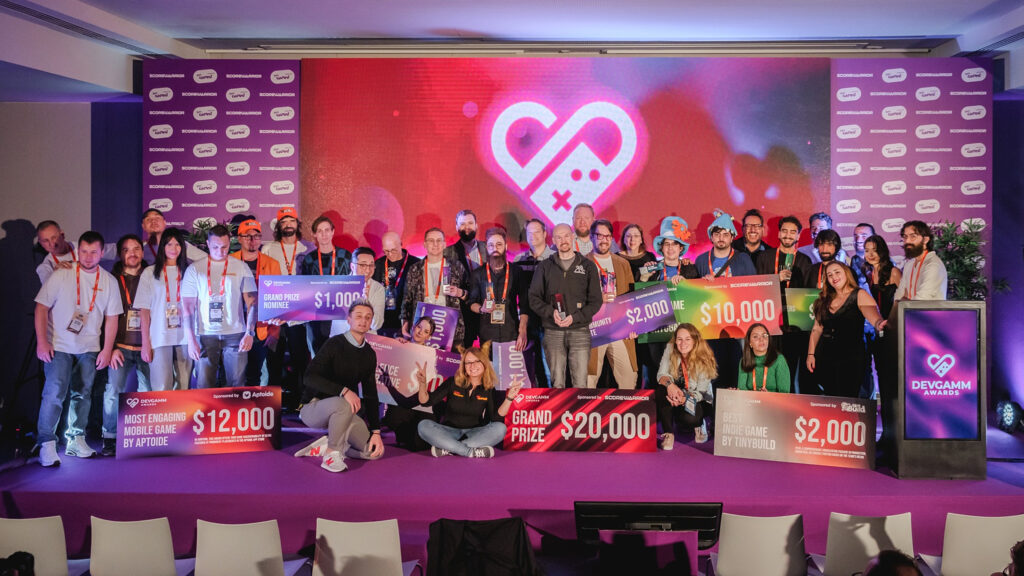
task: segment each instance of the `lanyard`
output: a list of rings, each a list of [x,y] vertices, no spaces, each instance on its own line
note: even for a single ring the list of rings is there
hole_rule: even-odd
[[[55,266],[59,266],[60,262],[58,259],[55,254],[51,253],[51,256],[54,262]],[[73,248],[69,253],[71,254],[72,262],[77,262]]]
[[[286,252],[284,243],[282,241],[281,246],[282,254],[284,258],[285,262],[286,274],[290,275],[294,274],[294,270],[295,258],[297,250],[298,242],[293,243],[293,251],[291,260],[290,261]],[[321,273],[322,276],[322,270]]]
[[[713,267],[713,260],[714,248],[708,252],[709,269],[712,274],[721,275],[716,273]],[[732,248],[723,266],[725,267],[732,258],[734,254],[734,250]],[[731,277],[731,272],[727,271],[725,275],[727,277]]]
[[[509,275],[508,266],[506,265],[504,284],[501,301],[505,302],[507,295],[507,291],[510,273]],[[493,286],[491,278],[490,267],[487,263],[486,268],[488,283]]]
[[[910,280],[907,292],[909,299],[913,300],[916,296],[918,284],[920,280],[920,271],[923,266],[924,260],[929,251],[925,250],[915,263],[910,275]]]
[[[685,360],[681,359],[680,366],[683,377],[683,389],[688,390],[689,379],[688,374],[688,370],[686,365]]]
[[[129,308],[133,308],[132,299],[130,292],[127,287],[124,274],[120,275],[120,280],[122,287],[123,287],[127,302]]]
[[[817,277],[817,282],[816,286],[820,291],[822,288],[822,274],[824,267],[824,263],[820,263],[818,272]]]
[[[763,369],[763,374],[762,385],[759,391],[766,391],[767,379],[767,365]],[[756,372],[756,367],[751,371],[751,375],[753,386],[753,391],[758,391]]]
[[[441,291],[442,279],[445,259],[443,256],[440,265],[436,290],[433,298],[436,300],[440,295]],[[424,296],[428,298],[430,294],[429,285],[429,265],[425,259],[424,262]]]
[[[666,266],[663,272],[663,280],[667,281],[670,277],[668,275],[668,267]],[[677,270],[677,275],[680,276],[682,275],[681,269],[682,269],[681,259],[676,266]]]
[[[98,289],[99,273],[99,268],[97,267],[95,280],[88,312],[90,313],[93,311]],[[81,264],[76,269],[76,307],[81,307],[80,288],[80,278]]]
[[[593,260],[597,266],[601,275],[602,279],[602,284],[607,281],[608,273],[601,265],[598,261],[596,255]]]
[[[336,248],[332,250],[331,257],[331,276],[335,275],[336,255]],[[323,276],[323,270],[322,255],[318,249],[317,254],[317,259],[319,267],[319,275]]]
[[[228,267],[228,260],[226,257],[220,284],[219,296],[223,296],[225,292],[225,284]],[[213,297],[213,291],[211,283],[211,264],[212,258],[207,258],[207,271],[208,293],[209,296]]]
[[[175,267],[177,272],[176,285],[176,303],[181,301],[180,293],[181,281],[181,272]],[[164,272],[165,292],[166,302],[169,303],[171,302],[170,297],[169,280],[167,279],[168,275],[165,267]]]
[[[398,286],[401,280],[406,264],[407,264],[408,256],[407,255],[403,258],[401,267],[396,275],[396,286]],[[386,256],[384,259],[385,269],[384,280],[385,278],[385,287],[389,287],[389,262]]]

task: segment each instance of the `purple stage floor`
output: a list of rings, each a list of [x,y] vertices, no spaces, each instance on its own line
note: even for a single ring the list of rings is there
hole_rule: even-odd
[[[70,557],[88,556],[89,515],[118,520],[169,516],[177,554],[195,554],[195,519],[232,523],[278,519],[285,553],[292,553],[312,543],[316,517],[359,522],[398,517],[406,559],[424,557],[428,523],[440,517],[482,519],[520,515],[533,527],[567,538],[575,537],[572,510],[574,500],[651,501],[722,501],[726,512],[754,515],[803,514],[808,552],[824,553],[829,511],[872,516],[911,511],[917,553],[940,554],[946,512],[990,515],[1024,513],[1024,463],[990,461],[986,481],[900,480],[882,471],[865,471],[715,457],[710,443],[696,448],[692,443],[677,443],[675,451],[646,454],[548,453],[499,453],[493,460],[473,460],[454,457],[435,459],[427,453],[410,453],[389,445],[384,459],[376,462],[349,461],[350,471],[335,475],[319,469],[319,460],[293,458],[290,453],[316,436],[311,430],[285,429],[282,449],[274,452],[129,460],[63,458],[58,469],[43,469],[35,463],[0,474],[5,517],[63,516]]]

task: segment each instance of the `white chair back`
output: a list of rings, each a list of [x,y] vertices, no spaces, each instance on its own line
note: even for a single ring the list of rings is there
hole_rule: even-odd
[[[316,548],[313,567],[313,576],[403,576],[398,524],[396,519],[373,522],[340,522],[318,518],[316,525]]]
[[[284,576],[284,564],[278,524],[276,520],[245,524],[222,524],[198,520],[195,576]]]
[[[32,553],[35,563],[35,573],[39,576],[67,576],[68,572],[65,535],[61,516],[52,516],[39,518],[20,519],[0,518],[0,557],[6,557],[18,551]]]
[[[132,576],[140,574],[148,574],[154,576],[176,576],[173,547],[169,522],[167,517],[137,521],[114,521],[91,517],[92,538],[89,571],[93,576]]]
[[[807,561],[805,551],[802,515],[771,517],[753,517],[724,513],[722,517],[717,566],[715,572],[717,576],[805,576],[807,572]]]
[[[948,513],[945,525],[941,571],[943,576],[975,576],[982,574],[1000,573],[1010,561],[1009,550],[1018,541],[1024,539],[1024,514],[1014,516],[996,517],[974,516]]]
[[[878,517],[847,515],[833,512],[830,516],[827,539],[824,576],[847,576],[864,569],[869,560],[878,555],[881,551],[895,549],[913,557],[914,553],[910,513]]]

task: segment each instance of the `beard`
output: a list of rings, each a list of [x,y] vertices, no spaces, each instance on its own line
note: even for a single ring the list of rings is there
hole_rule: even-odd
[[[489,263],[492,269],[500,269],[506,265],[506,255],[503,251],[502,253],[491,254],[488,258]]]
[[[290,228],[283,228],[281,231],[281,236],[284,237],[290,237],[295,236],[296,232],[295,228],[288,227]]]
[[[819,255],[823,263],[832,261],[835,259],[836,253],[823,253],[819,252]]]
[[[911,259],[919,257],[924,251],[924,243],[915,245],[909,244],[904,244],[905,257]]]
[[[475,239],[476,235],[476,230],[460,230],[458,233],[460,240],[464,243],[470,243]]]

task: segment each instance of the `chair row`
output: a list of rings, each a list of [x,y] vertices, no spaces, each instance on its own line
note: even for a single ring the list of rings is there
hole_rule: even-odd
[[[756,517],[727,514],[722,514],[718,553],[710,558],[708,573],[720,576],[801,576],[805,575],[848,576],[862,571],[870,559],[885,550],[897,549],[917,559],[922,572],[945,576],[975,576],[999,573],[1008,565],[1010,548],[1024,537],[1024,514],[1000,517],[986,517],[948,513],[946,519],[942,555],[938,557],[915,555],[912,534],[910,513],[879,517],[856,516],[834,513],[830,515],[825,556],[805,554],[803,516]]]
[[[232,576],[281,576],[299,574],[339,576],[408,576],[419,564],[415,561],[402,564],[397,520],[355,523],[317,519],[315,553],[311,567],[305,557],[287,561],[283,555],[277,520],[246,524],[222,524],[198,520],[196,528],[196,555],[194,559],[175,560],[168,518],[122,522],[91,517],[91,552],[88,561],[67,561],[63,522],[59,516],[28,519],[0,519],[0,558],[24,550],[34,555],[36,576],[64,576],[81,574],[87,568],[91,576],[174,576],[181,574]]]

